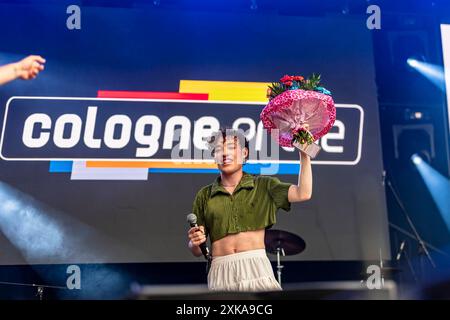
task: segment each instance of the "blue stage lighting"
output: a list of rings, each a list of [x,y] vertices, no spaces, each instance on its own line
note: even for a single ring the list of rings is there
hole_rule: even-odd
[[[416,71],[426,78],[436,86],[443,91],[445,90],[445,81],[444,70],[442,66],[438,65],[431,64],[417,59],[413,57],[407,58],[407,64]]]
[[[449,230],[450,230],[450,180],[441,174],[427,163],[423,161],[421,157],[416,154],[414,154],[411,158],[412,161],[416,166],[419,172],[439,211]]]
[[[423,160],[419,155],[415,154],[414,153],[411,157],[412,162],[416,165],[420,165],[423,161]]]
[[[407,61],[408,65],[414,68],[418,66],[419,64],[419,63],[416,59],[412,58],[408,58]]]

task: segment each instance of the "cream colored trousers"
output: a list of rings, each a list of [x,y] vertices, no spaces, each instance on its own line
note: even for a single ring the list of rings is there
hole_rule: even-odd
[[[282,289],[274,276],[273,269],[264,249],[257,249],[213,258],[210,270],[208,274],[208,289],[216,291],[278,291]]]

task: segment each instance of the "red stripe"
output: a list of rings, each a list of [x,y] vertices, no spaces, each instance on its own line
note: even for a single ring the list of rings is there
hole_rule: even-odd
[[[133,91],[112,91],[98,90],[98,98],[112,98],[147,99],[167,99],[190,100],[208,100],[208,94],[192,93],[163,92],[155,92]]]

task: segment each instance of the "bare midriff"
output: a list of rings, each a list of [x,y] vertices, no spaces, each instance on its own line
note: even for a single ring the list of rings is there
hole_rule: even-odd
[[[223,256],[236,253],[252,250],[261,249],[265,249],[264,239],[265,233],[265,229],[258,230],[252,231],[247,231],[234,234],[229,234],[223,238],[217,240],[212,243],[212,256],[214,257]]]

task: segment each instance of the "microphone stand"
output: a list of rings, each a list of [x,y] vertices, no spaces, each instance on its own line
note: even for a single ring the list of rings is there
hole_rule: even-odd
[[[419,247],[426,256],[433,268],[436,268],[434,261],[431,256],[426,245],[414,225],[398,194],[395,189],[390,180],[389,177],[386,177],[386,182],[392,193],[397,203],[405,217],[409,226],[410,226],[415,238],[419,245]],[[385,173],[383,173],[383,178],[385,178]]]

